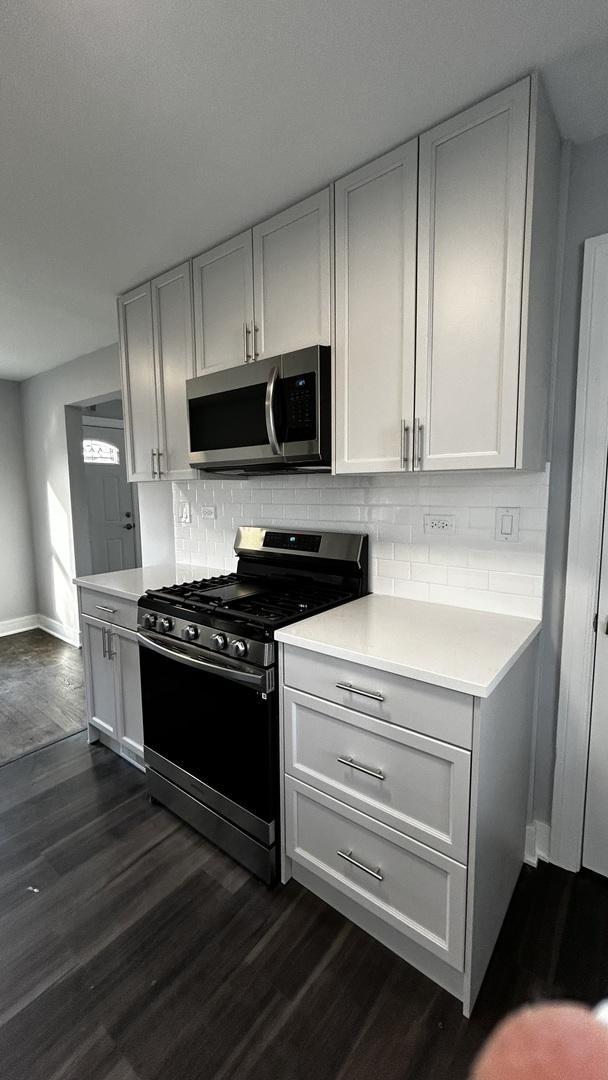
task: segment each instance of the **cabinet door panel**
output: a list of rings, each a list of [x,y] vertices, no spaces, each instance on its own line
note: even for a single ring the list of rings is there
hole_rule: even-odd
[[[529,80],[525,80],[432,130],[420,138],[419,244],[418,253],[418,328],[416,370],[416,413],[422,424],[422,469],[486,468],[511,467],[515,465],[529,114]]]
[[[255,227],[253,233],[254,279],[257,360],[316,344],[330,344],[331,268],[331,229],[330,190],[326,189]]]
[[[253,315],[253,279],[251,229],[199,257],[193,261],[196,355],[196,374],[201,375],[208,371],[233,367],[245,361],[247,352],[252,353]]]
[[[151,285],[147,283],[118,299],[119,339],[120,344],[128,476],[130,481],[153,480],[152,461],[152,450],[159,445],[156,386],[153,340]]]
[[[139,648],[136,634],[124,629],[112,628],[112,648],[115,655],[116,704],[119,736],[121,741],[126,747],[143,756],[143,726],[140,675]]]
[[[335,183],[336,248],[336,472],[377,472],[400,471],[409,465],[403,440],[403,425],[411,426],[413,411],[415,326],[416,218],[417,179],[417,139]]]
[[[83,615],[82,620],[83,653],[85,669],[88,721],[114,737],[117,731],[114,686],[114,665],[108,654],[106,646],[110,629],[109,625]]]
[[[153,324],[159,401],[160,453],[160,468],[162,477],[170,480],[192,477],[188,462],[188,420],[185,382],[194,375],[193,319],[190,263],[187,262],[155,279],[152,283]]]

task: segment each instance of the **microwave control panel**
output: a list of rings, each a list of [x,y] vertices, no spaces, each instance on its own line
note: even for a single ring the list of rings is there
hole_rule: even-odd
[[[283,379],[286,436],[286,441],[310,440],[316,438],[316,372],[311,372]]]

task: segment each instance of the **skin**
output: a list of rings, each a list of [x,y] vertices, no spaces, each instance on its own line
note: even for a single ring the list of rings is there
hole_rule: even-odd
[[[599,1023],[588,1009],[574,1004],[550,1004],[526,1008],[510,1016],[498,1026],[482,1050],[473,1069],[472,1080],[608,1080],[608,1027]]]

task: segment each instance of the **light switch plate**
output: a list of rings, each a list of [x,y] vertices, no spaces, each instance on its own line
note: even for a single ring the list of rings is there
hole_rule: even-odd
[[[520,507],[497,507],[495,515],[495,540],[505,542],[519,542],[519,531]]]

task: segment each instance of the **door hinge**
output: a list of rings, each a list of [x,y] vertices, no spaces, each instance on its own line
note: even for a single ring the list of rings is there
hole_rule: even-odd
[[[598,624],[598,613],[596,612],[593,618],[593,632],[597,634]]]

